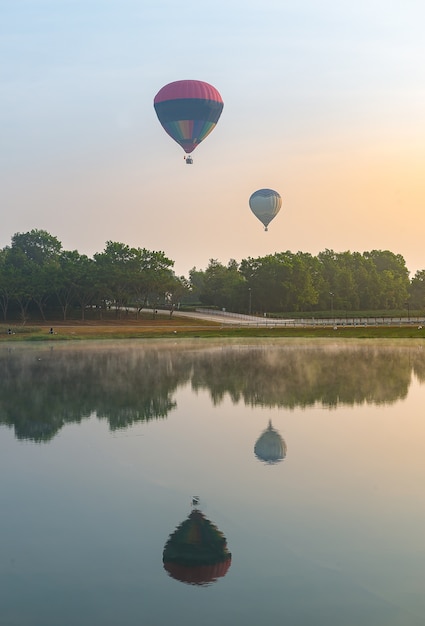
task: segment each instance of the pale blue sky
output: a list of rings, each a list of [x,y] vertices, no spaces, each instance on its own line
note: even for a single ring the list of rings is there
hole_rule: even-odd
[[[176,273],[187,275],[191,267],[205,268],[211,257],[226,262],[287,250],[316,253],[327,248],[356,251],[386,248],[403,255],[411,272],[425,268],[423,233],[425,222],[425,41],[423,30],[425,7],[419,0],[342,2],[219,0],[214,3],[167,0],[0,0],[0,178],[3,221],[0,246],[8,245],[13,234],[40,227],[57,236],[65,247],[91,255],[103,249],[107,239],[165,252],[175,263]],[[163,131],[153,109],[153,97],[165,83],[186,78],[205,80],[218,88],[226,105],[215,131],[194,151],[194,166],[185,166],[182,151]],[[266,234],[248,208],[250,193],[261,187],[275,188],[283,197],[283,207]]]

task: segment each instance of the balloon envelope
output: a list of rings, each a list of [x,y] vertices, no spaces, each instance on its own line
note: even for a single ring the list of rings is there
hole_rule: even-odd
[[[186,520],[180,524],[168,539],[163,552],[163,562],[164,568],[170,576],[184,583],[195,585],[207,585],[214,582],[219,578],[225,576],[231,564],[231,554],[227,547],[227,541],[222,532],[197,509],[194,509]]]
[[[157,93],[154,99],[154,107],[159,120],[164,129],[183,149],[187,153],[191,153],[211,132],[215,128],[224,106],[220,93],[211,85],[203,81],[191,80],[182,80],[167,84]]]
[[[285,442],[279,433],[272,426],[271,420],[269,421],[268,428],[264,431],[255,444],[254,451],[256,457],[260,460],[268,464],[274,464],[279,462],[285,458],[287,449]]]
[[[249,200],[249,206],[256,217],[264,224],[266,232],[268,229],[269,224],[279,212],[282,205],[282,199],[278,192],[271,189],[260,189],[252,194]]]

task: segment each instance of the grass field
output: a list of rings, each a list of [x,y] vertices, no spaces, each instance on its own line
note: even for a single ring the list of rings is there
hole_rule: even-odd
[[[118,320],[75,322],[52,321],[30,325],[0,325],[0,341],[6,342],[29,341],[52,341],[155,338],[192,338],[196,337],[251,338],[276,338],[281,337],[292,338],[345,338],[360,339],[364,338],[401,339],[425,339],[425,328],[414,325],[386,326],[350,326],[334,329],[333,325],[312,327],[255,327],[228,325],[203,320],[174,317],[172,318],[159,316],[155,319],[149,318],[128,321]],[[53,327],[53,334],[48,333]],[[10,327],[12,334],[7,333]]]

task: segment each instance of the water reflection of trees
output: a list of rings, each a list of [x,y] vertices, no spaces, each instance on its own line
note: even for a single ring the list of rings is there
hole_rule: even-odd
[[[416,351],[416,354],[413,354],[411,362],[413,371],[416,376],[421,383],[425,383],[425,355],[422,354],[423,350],[420,349]]]
[[[44,441],[51,439],[65,423],[78,422],[95,412],[99,418],[107,419],[112,430],[129,426],[135,422],[163,418],[176,406],[173,394],[178,385],[188,380],[190,372],[190,362],[181,357],[177,369],[170,361],[168,353],[157,350],[143,351],[131,348],[121,349],[86,349],[56,349],[49,351],[23,351],[19,350],[0,353],[0,422],[14,427],[17,438]]]
[[[210,354],[208,359],[199,360],[192,376],[193,389],[208,389],[215,404],[220,403],[227,394],[235,403],[242,401],[253,406],[258,405],[287,408],[304,407],[319,403],[327,407],[335,407],[340,403],[352,405],[366,403],[392,403],[407,396],[412,370],[418,375],[425,374],[425,355],[421,350],[389,348],[376,345],[353,345],[347,342],[330,347],[297,344],[280,350],[262,345],[259,349],[226,350],[224,354]]]
[[[14,427],[17,438],[46,441],[52,438],[66,422],[79,422],[93,413],[108,421],[111,430],[126,427],[136,422],[166,417],[176,406],[174,395],[177,388],[190,382],[194,390],[207,390],[216,406],[227,396],[235,403],[287,408],[304,407],[318,403],[333,408],[340,404],[391,403],[406,396],[413,371],[421,382],[425,381],[425,352],[416,345],[398,348],[391,345],[338,343],[331,346],[319,343],[265,343],[248,345],[199,343],[137,342],[111,345],[55,346],[52,350],[19,348],[0,351],[0,423]]]

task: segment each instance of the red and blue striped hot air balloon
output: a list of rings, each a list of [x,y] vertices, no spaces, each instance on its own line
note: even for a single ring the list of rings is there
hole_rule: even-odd
[[[190,154],[211,132],[215,127],[222,112],[224,104],[220,94],[213,86],[205,82],[196,80],[180,80],[168,84],[161,88],[154,99],[154,107],[159,120],[165,130],[183,149],[189,155],[186,159],[187,164],[192,162]]]

